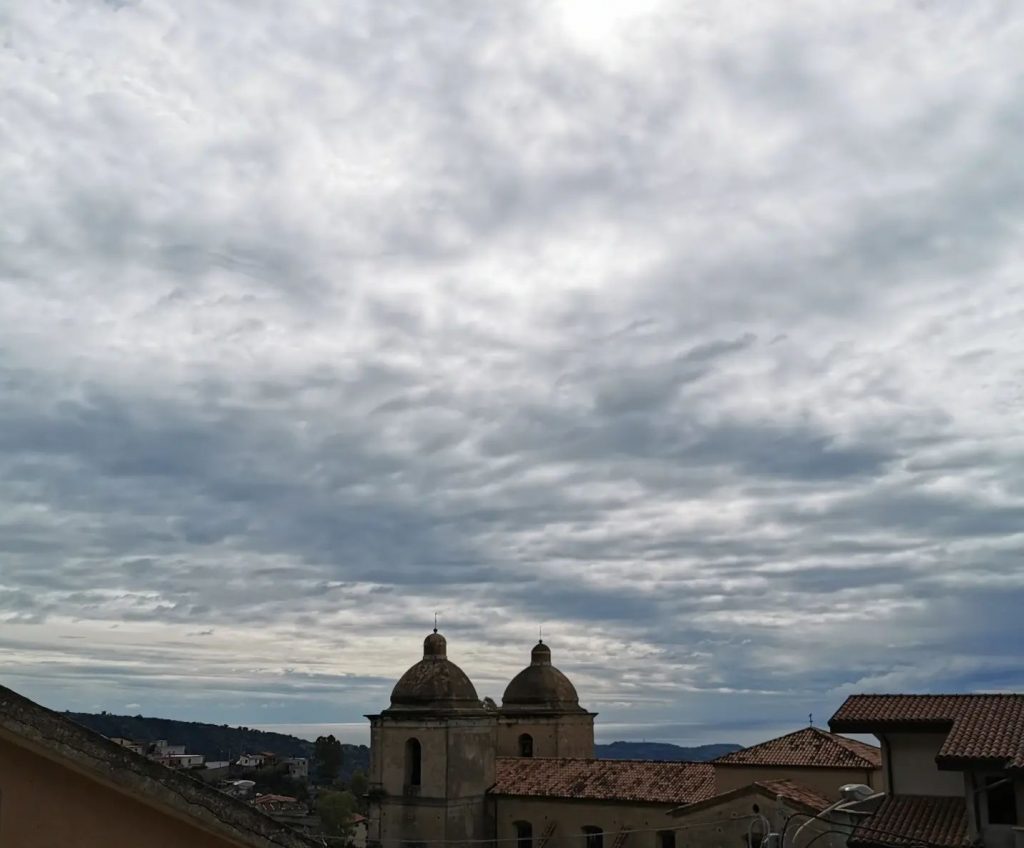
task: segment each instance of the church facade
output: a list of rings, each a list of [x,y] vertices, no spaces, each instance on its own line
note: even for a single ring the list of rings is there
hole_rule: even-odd
[[[594,714],[581,708],[573,684],[551,662],[551,650],[541,641],[532,650],[530,663],[510,683],[497,710],[481,701],[467,675],[447,657],[447,641],[436,630],[425,638],[423,658],[404,674],[393,689],[390,706],[378,715],[368,716],[371,726],[370,819],[369,841],[384,846],[490,839],[495,831],[494,800],[489,791],[496,785],[499,761],[505,758],[592,758],[594,754]]]
[[[796,813],[815,814],[838,797],[827,788],[863,780],[865,766],[875,775],[870,746],[863,746],[863,758],[850,755],[851,742],[812,727],[750,749],[727,763],[662,762],[594,759],[594,714],[581,706],[573,683],[552,664],[551,649],[541,641],[531,650],[530,663],[507,685],[500,706],[480,699],[469,677],[447,657],[447,640],[435,630],[424,641],[423,657],[394,685],[389,708],[368,717],[371,727],[368,845],[372,848],[422,848],[445,845],[481,846],[485,843],[512,848],[681,848],[680,832],[687,831],[686,845],[701,848],[744,848],[756,832],[776,826],[763,812],[768,796],[774,818]],[[821,778],[822,792],[806,786],[808,771]]]

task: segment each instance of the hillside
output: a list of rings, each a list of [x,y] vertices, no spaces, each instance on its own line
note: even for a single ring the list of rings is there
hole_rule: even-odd
[[[703,745],[695,747],[683,747],[668,743],[618,741],[608,744],[599,744],[594,747],[597,759],[640,759],[666,761],[707,761],[730,752],[742,749],[740,745],[729,743],[719,743]]]
[[[148,742],[163,739],[172,744],[184,744],[188,752],[202,754],[209,760],[232,760],[247,752],[271,752],[281,757],[313,757],[313,742],[289,735],[246,728],[150,717],[68,712],[67,717],[107,737],[121,737]],[[595,746],[595,753],[598,759],[642,759],[668,761],[705,761],[739,749],[739,745],[724,743],[687,747],[666,743],[617,741]],[[343,743],[342,777],[347,780],[354,771],[368,772],[369,767],[369,747]]]
[[[184,744],[188,752],[202,754],[209,760],[232,760],[247,752],[270,752],[282,757],[313,757],[313,743],[293,736],[243,727],[235,728],[229,726],[158,718],[69,712],[66,717],[107,737],[121,737],[148,742],[163,739],[172,744]],[[365,746],[343,744],[342,777],[346,779],[355,771],[367,772],[369,765],[369,749]]]

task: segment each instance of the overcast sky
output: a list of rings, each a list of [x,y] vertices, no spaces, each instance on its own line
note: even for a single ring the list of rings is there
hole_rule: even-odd
[[[744,742],[827,718],[848,692],[1024,689],[1024,615],[1024,13],[1016,2],[572,1],[433,2],[216,0],[13,0],[0,10],[0,681],[49,706],[249,724],[351,722],[380,709],[439,612],[451,656],[491,698],[526,661],[539,626],[607,737]]]

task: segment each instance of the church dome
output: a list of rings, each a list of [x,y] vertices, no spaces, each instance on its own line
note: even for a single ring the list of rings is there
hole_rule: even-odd
[[[541,640],[531,651],[531,664],[516,675],[505,690],[502,700],[502,709],[506,711],[525,712],[586,712],[579,704],[576,689],[566,676],[551,664],[551,650]]]
[[[438,711],[443,712],[481,710],[482,704],[470,679],[458,666],[447,659],[445,638],[435,630],[424,639],[424,654],[422,659],[404,673],[392,691],[390,712],[405,711]]]

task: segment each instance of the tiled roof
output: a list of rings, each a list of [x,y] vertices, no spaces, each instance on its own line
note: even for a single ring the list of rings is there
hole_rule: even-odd
[[[301,834],[252,807],[179,770],[156,763],[0,685],[0,731],[15,743],[42,750],[47,756],[95,779],[111,785],[139,802],[160,808],[169,808],[172,813],[202,829],[217,834],[233,843],[254,848],[306,848],[315,844]]]
[[[963,797],[948,797],[896,795],[887,797],[873,814],[856,827],[848,841],[850,848],[873,848],[877,846],[929,846],[933,848],[959,848],[967,843],[967,814]]]
[[[548,758],[499,758],[497,762],[496,781],[490,792],[497,795],[554,797],[571,799],[618,800],[680,805],[706,799],[714,794],[714,770],[710,763]]]
[[[671,811],[671,815],[682,816],[742,797],[755,794],[774,800],[780,796],[791,805],[816,814],[823,810],[831,803],[829,799],[798,783],[785,779],[759,781],[711,797],[704,800],[682,806]]]
[[[755,782],[755,786],[765,789],[773,797],[782,796],[784,800],[813,809],[818,813],[832,803],[828,798],[801,784],[785,779],[778,780],[768,780]]]
[[[807,727],[793,733],[724,755],[713,761],[716,765],[733,765],[793,766],[868,769],[880,767],[881,761],[880,748],[813,727]]]
[[[949,732],[936,757],[937,763],[951,765],[964,760],[996,761],[1008,767],[1024,768],[1024,694],[994,694],[990,695],[856,695],[849,697],[829,722],[832,729],[853,732],[882,732],[895,730],[932,729]]]

